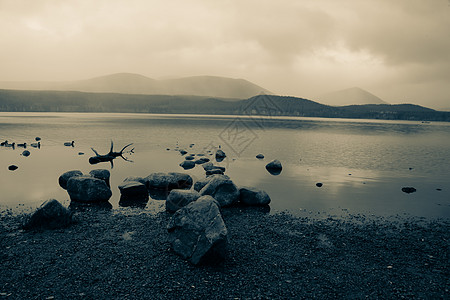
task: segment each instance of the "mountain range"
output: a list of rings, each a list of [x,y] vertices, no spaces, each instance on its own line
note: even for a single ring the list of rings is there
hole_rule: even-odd
[[[58,82],[0,82],[0,89],[29,90],[42,90],[73,91],[103,93],[137,94],[154,95],[188,95],[242,99],[248,98],[262,93],[267,94],[271,94],[271,92],[255,84],[243,79],[235,79],[223,77],[211,76],[199,76],[170,79],[157,80],[137,74],[125,73],[118,73],[85,80]]]
[[[337,118],[405,120],[428,121],[450,121],[450,112],[442,112],[416,105],[408,104],[391,105],[387,104],[376,104],[341,106],[331,106],[318,103],[307,99],[272,95],[260,95],[241,100],[213,97],[174,95],[149,95],[106,93],[94,93],[67,91],[34,91],[0,90],[0,111],[6,111],[15,112],[19,111],[50,112],[107,112],[201,114],[217,115],[276,116],[318,117]]]
[[[376,96],[358,87],[355,87],[328,93],[318,96],[314,99],[321,103],[329,105],[338,106],[354,105],[375,104],[388,104],[388,103]]]

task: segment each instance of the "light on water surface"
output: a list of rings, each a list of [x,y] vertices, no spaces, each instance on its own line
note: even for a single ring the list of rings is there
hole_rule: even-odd
[[[117,186],[128,176],[146,176],[154,172],[186,172],[196,180],[205,176],[201,166],[185,171],[178,165],[184,158],[174,149],[177,145],[192,153],[200,153],[212,147],[220,147],[229,155],[220,165],[227,168],[226,172],[238,186],[251,186],[263,189],[271,196],[271,213],[285,210],[298,215],[324,213],[334,215],[342,215],[348,212],[381,215],[407,214],[415,216],[448,218],[450,214],[450,163],[448,155],[450,151],[450,124],[444,123],[423,124],[419,122],[298,118],[272,118],[264,121],[264,126],[256,126],[252,119],[226,116],[159,115],[134,114],[0,113],[0,140],[32,143],[37,136],[42,138],[40,149],[26,148],[32,153],[28,158],[20,155],[24,149],[0,147],[1,209],[21,207],[36,207],[46,200],[52,198],[68,202],[68,195],[58,184],[58,177],[68,170],[79,170],[87,174],[91,169],[104,168],[110,170],[113,195],[109,202],[117,209],[120,196]],[[111,170],[108,162],[90,166],[87,159],[94,154],[90,147],[105,155],[109,150],[111,140],[115,141],[113,150],[118,151],[128,143],[134,143],[135,151],[130,157],[134,162],[130,163],[117,158]],[[283,166],[281,174],[275,177],[266,171],[265,164],[274,159],[280,160]],[[401,187],[412,186],[417,189],[417,193],[407,194],[402,192]],[[151,200],[146,207],[161,207],[161,201]],[[63,142],[75,141],[75,147],[66,147]],[[18,165],[18,169],[14,171],[7,170],[10,164]],[[266,157],[259,161],[255,156],[261,152]],[[322,187],[315,186],[318,182],[323,183]]]

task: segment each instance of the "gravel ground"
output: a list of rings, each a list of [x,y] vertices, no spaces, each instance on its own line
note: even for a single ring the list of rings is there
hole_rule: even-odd
[[[372,298],[450,298],[450,274],[449,261],[450,221],[397,218],[368,218],[360,215],[342,219],[327,219],[299,218],[284,214],[269,215],[257,209],[235,208],[223,209],[223,216],[229,230],[229,257],[219,266],[192,266],[173,253],[167,240],[166,225],[170,216],[164,212],[154,215],[136,210],[111,211],[91,210],[75,213],[76,223],[66,229],[36,232],[28,232],[18,229],[22,217],[4,211],[0,215],[0,299],[176,299],[231,299],[342,298],[351,299]]]

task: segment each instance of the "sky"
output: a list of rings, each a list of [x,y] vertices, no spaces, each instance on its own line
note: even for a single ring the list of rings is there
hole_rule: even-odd
[[[0,0],[0,81],[60,81],[85,79],[120,72],[137,73],[154,79],[204,75],[244,78],[277,94],[296,96],[311,99],[324,93],[358,86],[391,103],[412,103],[435,108],[450,108],[450,0],[256,0],[37,0]]]

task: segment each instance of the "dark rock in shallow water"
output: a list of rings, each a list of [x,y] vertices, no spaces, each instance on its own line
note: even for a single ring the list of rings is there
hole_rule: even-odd
[[[165,190],[157,189],[150,188],[149,190],[149,194],[152,199],[155,200],[166,200],[170,192],[169,190]]]
[[[104,180],[108,187],[110,187],[110,174],[109,170],[103,169],[93,169],[95,170],[91,170],[89,174],[93,177],[96,178],[103,180]]]
[[[13,171],[17,170],[18,168],[18,166],[14,165],[10,165],[9,167],[8,165],[8,170]]]
[[[264,155],[263,154],[260,154],[256,155],[256,158],[261,159],[265,158],[264,157]]]
[[[196,164],[195,163],[195,162],[190,160],[186,160],[181,163],[180,164],[181,167],[186,170],[194,168]]]
[[[141,183],[147,186],[147,180],[145,178],[136,176],[130,176],[126,178],[125,177],[124,182],[127,181],[136,181]]]
[[[317,183],[316,184],[317,187],[322,187],[323,185],[323,183],[319,183],[321,182]]]
[[[39,137],[35,137],[35,141],[40,141],[42,139]]]
[[[82,152],[79,152],[78,155],[81,155],[79,156],[86,154]]]
[[[119,206],[124,207],[132,207],[145,208],[147,203],[149,199],[149,194],[147,188],[143,183],[136,181],[125,181],[120,185],[118,186],[121,193],[121,196],[119,202]]]
[[[250,187],[243,187],[239,189],[240,195],[239,199],[241,203],[250,206],[263,206],[268,205],[271,201],[270,197],[268,195],[265,191]]]
[[[219,168],[215,168],[213,169],[207,170],[206,173],[207,176],[212,175],[218,174],[223,175],[224,173],[225,172],[221,169]]]
[[[69,179],[75,176],[82,176],[83,174],[81,171],[77,170],[73,170],[64,173],[60,176],[58,180],[59,184],[63,189],[67,190],[67,183]]]
[[[188,152],[188,151],[181,149],[183,150],[179,150],[180,154],[183,155],[187,154]]]
[[[179,209],[187,205],[192,202],[196,201],[200,196],[200,195],[197,191],[193,190],[172,190],[168,196],[166,200],[166,204],[165,206],[167,211],[171,212],[175,212]]]
[[[239,200],[239,191],[235,184],[231,180],[228,176],[220,175],[214,175],[205,186],[201,189],[200,193],[203,197],[203,195],[209,195],[213,197],[217,201],[221,207],[229,206],[235,203]]]
[[[158,173],[153,173],[146,177],[146,184],[148,189],[154,189],[165,190],[169,191],[173,189],[188,189],[192,186],[193,182],[192,177],[188,174],[175,172],[165,173],[160,172]]]
[[[142,183],[137,181],[125,181],[117,187],[119,188],[121,195],[125,198],[134,198],[143,199],[147,198],[148,201],[148,190],[145,184]]]
[[[194,160],[195,157],[193,155],[189,155],[185,157],[185,160]]]
[[[107,202],[112,195],[111,189],[107,186],[105,181],[100,179],[89,176],[74,176],[69,179],[67,183],[67,191],[72,201],[79,202],[87,203],[98,202]]]
[[[201,264],[214,264],[223,261],[226,256],[228,231],[222,218],[220,210],[216,201],[211,196],[204,196],[177,211],[168,224],[169,240],[175,253],[188,260],[194,265]]]
[[[64,207],[61,203],[56,200],[52,199],[45,202],[28,218],[23,227],[27,230],[46,229],[53,229],[62,228],[66,227],[72,223],[72,215],[71,211]]]
[[[270,162],[269,162],[266,166],[267,171],[271,174],[274,175],[278,175],[280,174],[282,170],[282,166],[280,161],[278,160],[274,160]]]
[[[226,156],[225,152],[223,150],[219,149],[217,150],[215,155],[216,159],[219,158],[225,158]]]
[[[404,192],[410,194],[408,193],[412,193],[416,192],[416,189],[414,187],[403,187],[402,190]]]
[[[31,154],[30,151],[26,150],[24,150],[21,155],[25,157],[27,157]]]

